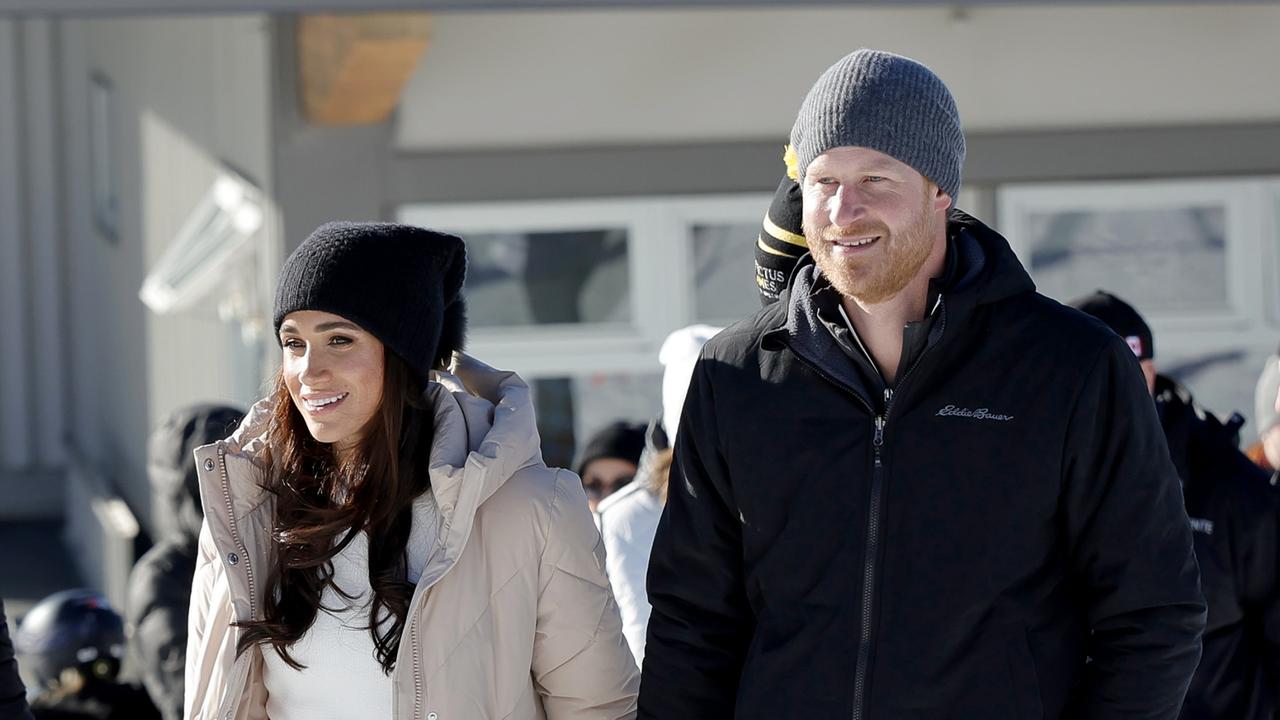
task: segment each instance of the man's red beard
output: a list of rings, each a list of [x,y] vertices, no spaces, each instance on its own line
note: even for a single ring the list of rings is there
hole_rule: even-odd
[[[897,233],[891,233],[888,227],[876,221],[864,221],[847,226],[829,226],[819,231],[804,227],[816,263],[821,272],[842,295],[870,305],[882,303],[897,295],[913,280],[929,257],[934,243],[936,226],[931,204],[927,195],[916,222]],[[879,248],[872,248],[865,257],[835,258],[832,244],[839,238],[865,238],[877,236]]]

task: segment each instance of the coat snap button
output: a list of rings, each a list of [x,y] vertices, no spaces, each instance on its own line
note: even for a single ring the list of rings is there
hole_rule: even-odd
[[[228,563],[233,566],[238,564],[239,560],[238,555],[233,552],[228,554],[227,559]]]
[[[205,459],[203,466],[206,471],[211,471],[214,469],[215,465],[214,461],[211,459]]]
[[[438,720],[438,714],[434,712],[432,712],[427,715],[427,720]]]

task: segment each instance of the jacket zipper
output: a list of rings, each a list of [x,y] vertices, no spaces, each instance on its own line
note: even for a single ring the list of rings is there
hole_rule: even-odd
[[[863,590],[861,600],[861,619],[858,655],[855,668],[853,720],[861,720],[865,701],[867,665],[869,661],[872,627],[872,606],[880,530],[881,498],[883,486],[881,450],[883,446],[886,417],[877,413],[870,403],[850,387],[832,377],[817,364],[800,353],[795,354],[816,373],[835,386],[843,390],[865,408],[874,419],[873,450],[873,464],[863,576]],[[886,399],[891,397],[891,391],[886,390]]]
[[[218,451],[222,482],[222,486],[232,538],[243,562],[249,591],[250,611],[250,620],[256,619],[256,606],[252,565],[245,546],[239,533],[229,489],[229,478],[225,458],[225,449],[219,444]]]
[[[863,589],[861,601],[861,617],[859,650],[855,667],[854,698],[851,720],[863,720],[865,713],[867,676],[873,629],[873,606],[878,555],[881,536],[880,517],[883,511],[883,462],[882,455],[886,428],[893,404],[894,390],[886,388],[884,392],[885,412],[879,415],[865,399],[851,388],[832,377],[814,362],[797,353],[800,359],[819,375],[857,400],[874,417],[873,452],[873,467],[868,516],[867,537],[863,573]],[[898,381],[898,388],[902,387],[929,351],[927,347]],[[939,334],[945,333],[946,319],[945,306],[940,295],[935,309],[941,312]]]
[[[247,549],[240,536],[229,489],[230,482],[225,459],[225,447],[218,445],[218,455],[222,484],[222,488],[232,539],[244,564],[249,592],[250,610],[250,619],[256,619],[256,607],[252,564],[248,556]],[[243,693],[245,680],[244,671],[238,672],[237,684],[241,686],[230,706],[224,705],[218,713],[227,720],[231,719]],[[245,660],[245,670],[247,670],[248,658],[237,658],[237,662]]]
[[[885,410],[883,415],[876,416],[873,441],[874,463],[870,515],[868,528],[867,553],[864,574],[862,609],[862,634],[855,672],[853,720],[863,720],[865,713],[866,678],[871,644],[873,595],[875,576],[875,565],[880,537],[879,523],[881,511],[883,486],[882,479],[882,451],[886,426],[892,410],[895,391],[891,388],[885,388],[884,393]],[[901,389],[928,352],[927,346],[898,381],[897,386]],[[941,313],[939,320],[939,336],[945,332],[946,322],[945,306],[940,295],[936,307]]]
[[[411,617],[411,651],[413,658],[414,696],[414,709],[413,720],[419,720],[421,716],[422,692],[418,650],[419,646],[417,638],[418,634],[418,624]]]
[[[872,629],[874,589],[876,577],[876,562],[881,533],[880,528],[880,517],[882,509],[883,479],[883,468],[881,452],[884,442],[884,431],[886,420],[884,415],[876,415],[874,420],[873,451],[874,461],[870,497],[864,567],[859,650],[855,667],[854,706],[852,717],[856,720],[862,718],[865,701],[867,667],[869,663]],[[890,396],[891,391],[885,390],[886,398]]]

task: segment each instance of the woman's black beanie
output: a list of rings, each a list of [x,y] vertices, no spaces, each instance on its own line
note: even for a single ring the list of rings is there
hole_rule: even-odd
[[[306,309],[340,315],[371,333],[408,365],[424,384],[430,370],[447,363],[452,353],[463,348],[465,332],[465,304],[462,294],[466,271],[465,245],[459,237],[411,226],[388,223],[330,222],[318,228],[292,252],[282,268],[278,281],[272,322],[278,338],[280,326],[289,313]]]

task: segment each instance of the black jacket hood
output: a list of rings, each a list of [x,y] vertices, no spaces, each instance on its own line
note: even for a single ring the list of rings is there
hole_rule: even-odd
[[[193,453],[196,448],[224,438],[234,431],[243,416],[243,411],[225,405],[200,404],[184,407],[174,412],[154,429],[148,441],[148,478],[157,502],[155,534],[159,537],[182,536],[194,543],[199,534],[202,517],[197,471]]]
[[[958,328],[963,325],[976,307],[1035,291],[1034,283],[1004,237],[963,211],[954,209],[949,212],[947,251],[951,257],[941,283],[946,305],[947,325]],[[800,259],[788,285],[774,306],[764,312],[772,314],[766,321],[768,328],[761,340],[762,350],[777,351],[787,344],[799,354],[812,358],[832,357],[841,354],[833,337],[817,324],[813,292],[819,280],[819,271],[811,254],[806,254]],[[862,384],[854,368],[845,362],[826,368],[847,385],[858,388]]]

